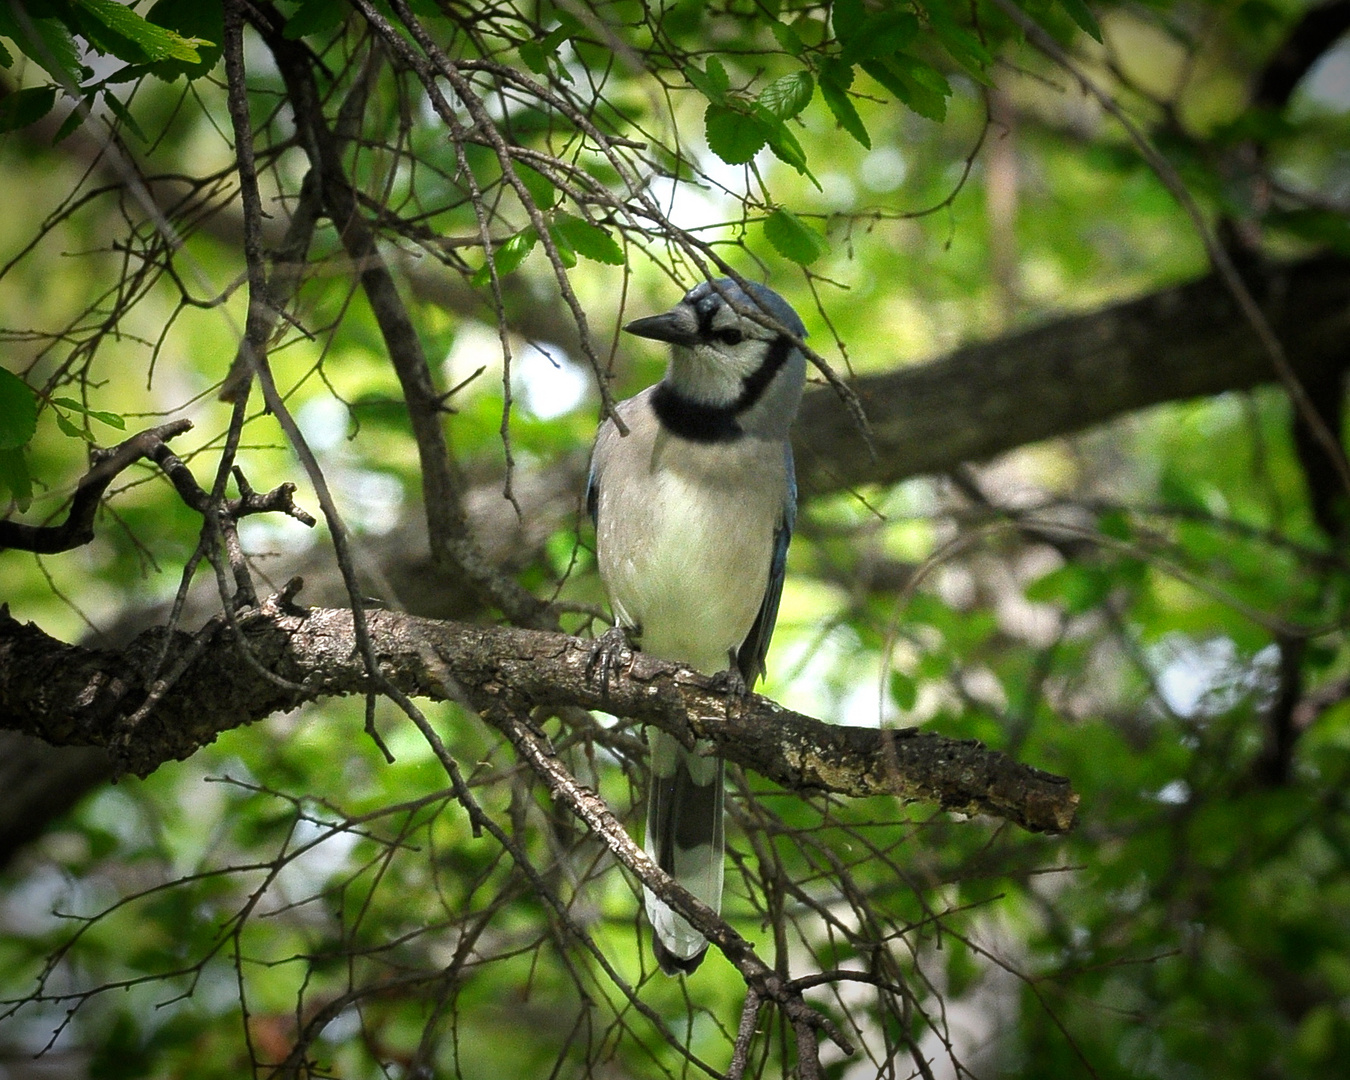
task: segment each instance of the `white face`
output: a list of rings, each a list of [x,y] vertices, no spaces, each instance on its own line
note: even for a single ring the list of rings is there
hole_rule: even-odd
[[[750,319],[740,316],[723,301],[712,309],[710,318],[684,303],[679,306],[686,309],[691,322],[699,326],[697,340],[689,345],[676,345],[673,350],[672,381],[681,392],[691,398],[713,404],[734,402],[741,393],[743,381],[763,365],[774,335],[772,331]]]

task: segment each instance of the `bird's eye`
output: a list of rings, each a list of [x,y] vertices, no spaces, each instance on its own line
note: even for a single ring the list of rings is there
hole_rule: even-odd
[[[740,343],[743,339],[743,335],[740,330],[733,328],[728,328],[719,331],[714,335],[718,340],[728,345],[735,345]]]

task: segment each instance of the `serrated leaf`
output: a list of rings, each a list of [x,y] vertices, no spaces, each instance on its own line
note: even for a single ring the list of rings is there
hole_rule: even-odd
[[[553,244],[558,256],[559,260],[565,268],[570,269],[576,266],[578,262],[577,252],[563,234],[554,226],[550,226],[549,231]]]
[[[322,34],[335,30],[342,24],[350,10],[346,0],[303,0],[296,12],[287,20],[282,35],[288,39],[295,40],[312,35]]]
[[[992,84],[986,69],[993,65],[993,56],[976,34],[957,23],[949,6],[941,0],[921,0],[932,30],[950,56],[970,75],[984,85]]]
[[[18,448],[0,450],[0,487],[6,488],[17,505],[20,511],[26,511],[32,503],[32,486],[23,449]]]
[[[0,132],[13,131],[27,126],[42,118],[54,107],[56,93],[53,87],[35,87],[15,91],[0,99]]]
[[[36,396],[28,384],[11,372],[0,368],[0,449],[12,449],[26,445],[35,433],[38,409]]]
[[[856,36],[867,16],[867,12],[861,0],[835,0],[830,10],[831,23],[836,37],[842,42]]]
[[[200,59],[196,64],[178,60],[166,60],[155,63],[151,69],[154,75],[169,82],[184,74],[190,80],[200,78],[210,73],[222,56],[224,28],[222,0],[159,0],[146,15],[147,21],[175,32],[193,43]]]
[[[768,141],[769,133],[762,121],[751,115],[722,105],[710,104],[705,113],[705,130],[709,149],[727,164],[744,164],[752,160]]]
[[[685,77],[713,104],[724,104],[729,86],[729,78],[722,63],[715,57],[710,57],[706,64],[706,70],[701,70],[692,64],[684,69]]]
[[[923,61],[902,52],[883,60],[864,60],[860,66],[904,104],[921,116],[939,122],[945,119],[946,98],[951,92],[950,87],[941,73]]]
[[[14,57],[4,45],[0,42],[0,67],[7,69],[13,66]]]
[[[758,102],[780,120],[789,120],[798,115],[807,107],[814,93],[814,79],[808,71],[803,70],[783,76],[766,86],[758,96]]]
[[[1087,6],[1084,0],[1059,0],[1061,6],[1077,25],[1099,43],[1103,41],[1101,28],[1095,17]]]
[[[532,72],[539,75],[546,75],[549,69],[547,56],[539,43],[532,40],[527,40],[520,43],[517,50],[521,59]]]
[[[715,56],[710,56],[706,62],[705,69],[707,77],[720,94],[725,94],[730,85],[729,76],[721,60]]]
[[[842,128],[866,148],[871,149],[870,137],[852,101],[846,93],[846,87],[852,81],[853,69],[847,66],[848,83],[840,84],[826,79],[823,72],[820,84],[821,94],[833,115]]]
[[[529,193],[536,206],[541,210],[551,209],[556,203],[558,192],[552,181],[533,168],[520,162],[513,162],[513,169]]]
[[[537,234],[532,225],[509,238],[496,249],[493,256],[493,263],[499,278],[511,273],[518,268],[537,242]],[[491,280],[491,272],[486,262],[471,278],[471,283],[476,287],[486,286]]]
[[[770,214],[763,224],[763,230],[767,239],[782,256],[801,265],[809,265],[828,252],[828,245],[824,238],[807,226],[795,215],[780,206]]]
[[[781,48],[795,57],[799,57],[804,53],[806,46],[800,37],[792,27],[784,23],[776,21],[771,24],[771,31]]]
[[[61,19],[36,17],[17,18],[9,2],[0,2],[0,33],[12,40],[19,50],[43,68],[58,83],[64,86],[78,85],[84,77],[84,70],[80,63],[80,50],[68,26]]]
[[[144,55],[132,55],[129,50],[119,47],[115,38],[109,38],[110,49],[118,58],[130,62],[176,60],[196,65],[202,60],[194,44],[175,32],[148,21],[117,0],[74,0],[77,6],[119,37],[132,43]]]
[[[554,229],[581,255],[590,260],[610,265],[623,265],[625,260],[622,248],[606,230],[572,214],[561,212],[554,217]]]
[[[809,170],[805,152],[797,138],[783,121],[776,117],[757,102],[753,107],[756,118],[760,121],[767,134],[768,145],[773,153],[781,160],[790,165],[800,173],[808,177],[817,189],[821,189],[820,183]]]

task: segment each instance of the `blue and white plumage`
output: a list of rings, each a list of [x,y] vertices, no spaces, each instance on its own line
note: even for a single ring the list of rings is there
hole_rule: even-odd
[[[670,312],[629,323],[626,331],[671,343],[672,359],[662,382],[615,407],[629,432],[623,437],[610,419],[600,427],[592,457],[587,503],[595,523],[598,565],[617,623],[640,650],[714,675],[726,671],[748,688],[760,677],[777,614],[795,511],[796,488],[788,433],[804,389],[805,359],[782,328],[801,338],[806,330],[793,309],[772,290],[752,283],[747,291],[724,279],[695,287]],[[723,873],[723,763],[703,744],[693,753],[662,732],[652,731],[646,850],[659,865],[715,910],[720,908]],[[645,897],[656,957],[665,972],[693,971],[703,959],[707,941],[648,890]],[[776,322],[782,329],[765,326],[748,312]]]

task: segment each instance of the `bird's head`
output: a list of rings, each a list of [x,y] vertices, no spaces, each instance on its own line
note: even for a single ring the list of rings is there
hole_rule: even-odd
[[[734,416],[739,428],[753,434],[783,437],[794,418],[805,380],[805,359],[791,339],[805,337],[805,327],[793,308],[772,289],[752,282],[744,289],[728,278],[697,285],[669,312],[632,321],[623,328],[629,333],[671,343],[671,361],[664,382],[689,405],[727,412]]]

